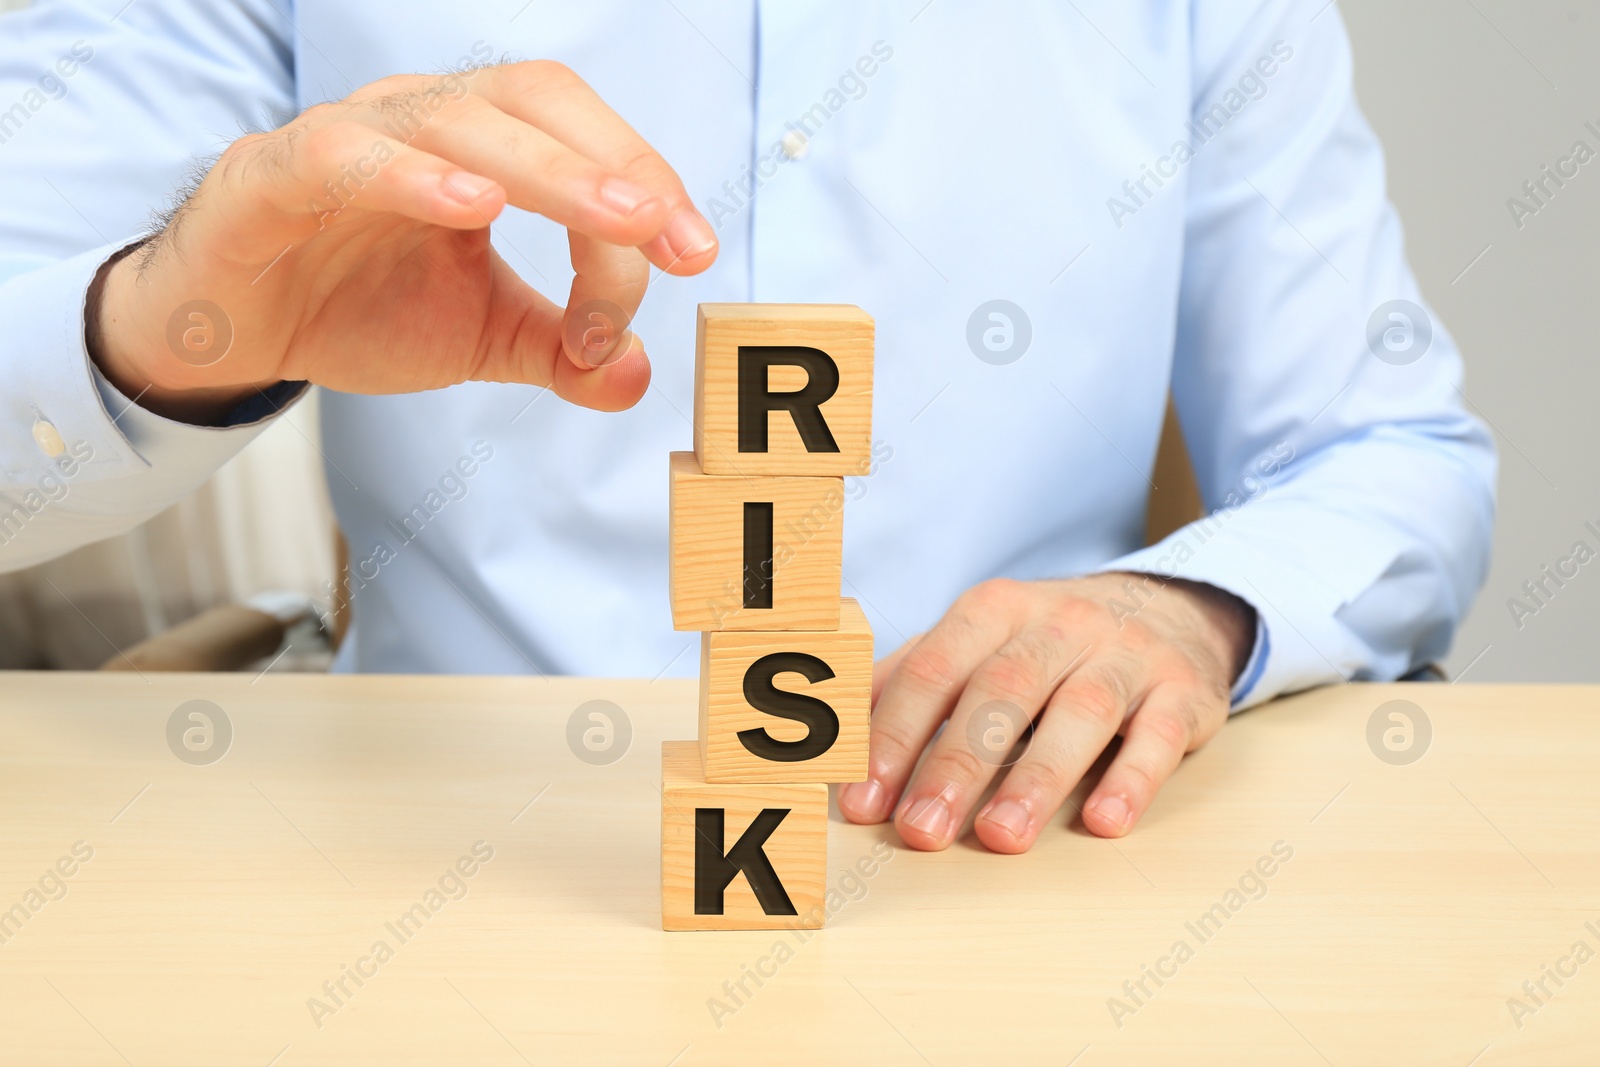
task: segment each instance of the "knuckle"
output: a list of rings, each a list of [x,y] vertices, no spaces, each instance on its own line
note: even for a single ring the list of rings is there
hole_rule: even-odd
[[[1042,670],[1037,660],[1024,655],[1003,654],[993,657],[979,669],[974,678],[974,685],[981,691],[994,696],[1026,699],[1032,696],[1042,685]]]
[[[1056,624],[1070,630],[1081,630],[1097,626],[1105,621],[1107,613],[1105,607],[1097,601],[1077,595],[1070,595],[1058,602],[1052,614]]]
[[[956,684],[956,672],[952,658],[935,647],[927,647],[925,642],[909,650],[899,666],[900,673],[919,690],[940,693],[950,691]]]
[[[1088,669],[1090,679],[1109,692],[1113,698],[1125,707],[1132,699],[1136,672],[1130,659],[1114,655],[1103,657]]]
[[[1119,776],[1128,786],[1130,792],[1135,796],[1150,797],[1157,792],[1161,783],[1155,772],[1145,764],[1138,762],[1126,762],[1120,769]]]
[[[292,121],[276,132],[284,140],[284,152],[291,151],[295,144],[320,130],[346,122],[354,109],[344,101],[325,101],[309,106]]]
[[[994,767],[986,763],[964,746],[942,748],[929,757],[921,773],[933,782],[973,783],[982,780],[994,771]]]
[[[394,87],[394,91],[375,96],[366,102],[367,106],[385,118],[407,115],[422,109],[422,103],[425,94],[417,89],[413,83]]]
[[[584,84],[581,78],[568,66],[558,61],[549,59],[537,59],[514,64],[508,69],[514,81],[522,91],[539,94],[566,91]]]
[[[379,100],[410,93],[420,82],[419,76],[408,74],[393,74],[376,80],[361,87],[345,99],[352,103],[363,103],[375,100]]]
[[[1056,657],[1065,640],[1065,633],[1050,623],[1037,626],[1030,626],[1006,642],[999,654],[1019,660],[1041,671],[1045,670]]]
[[[1076,781],[1069,776],[1066,759],[1030,758],[1027,762],[1014,767],[1008,776],[1005,788],[1007,792],[1041,798],[1057,803],[1070,792]],[[1038,754],[1030,750],[1030,757]]]
[[[677,174],[661,155],[648,146],[642,146],[617,164],[615,171],[646,188],[660,192],[674,205],[690,204],[689,197]]]
[[[1116,691],[1102,681],[1095,679],[1086,679],[1071,688],[1070,699],[1073,707],[1103,729],[1113,729],[1121,725],[1125,704],[1119,697]]]
[[[310,129],[301,136],[295,146],[297,153],[314,169],[320,172],[337,166],[354,142],[355,138],[365,128],[346,120],[337,120]]]
[[[1199,690],[1209,690],[1211,685],[1206,675],[1189,656],[1178,653],[1166,656],[1159,662],[1158,668],[1161,678],[1167,683],[1188,689]]]
[[[295,124],[303,129],[322,125],[335,119],[344,113],[343,106],[331,101],[323,101],[307,107],[299,116]]]
[[[873,721],[870,742],[873,753],[873,765],[881,763],[897,766],[907,765],[915,755],[915,744],[906,727],[897,723]]]
[[[1193,708],[1189,705],[1185,705],[1174,713],[1153,715],[1145,725],[1146,729],[1153,737],[1171,750],[1186,751],[1198,724]]]
[[[1007,578],[993,578],[984,581],[973,587],[967,595],[975,607],[982,609],[1003,609],[1011,607],[1018,602],[1025,587],[1023,582]]]
[[[1157,638],[1148,623],[1139,619],[1124,620],[1119,637],[1123,645],[1136,654],[1143,655],[1148,654],[1157,643]]]
[[[436,121],[450,121],[479,112],[488,105],[472,93],[466,80],[459,75],[450,75],[423,85],[410,81],[396,87],[395,91],[374,97],[366,105],[383,120],[384,127],[402,141],[408,142],[422,134]]]
[[[1225,706],[1230,700],[1231,680],[1226,677],[1226,671],[1218,665],[1215,669],[1209,664],[1192,656],[1180,652],[1167,658],[1160,668],[1163,681],[1187,690],[1197,698],[1209,703],[1220,703]]]
[[[227,146],[220,155],[217,162],[224,172],[240,165],[245,161],[261,154],[270,145],[285,138],[287,134],[281,132],[273,134],[255,133],[242,136]]]
[[[1008,616],[1020,609],[1027,583],[1005,578],[995,578],[983,581],[971,587],[959,596],[949,613],[950,617],[964,625],[972,625],[981,620]]]
[[[296,142],[303,133],[304,127],[291,124],[273,132],[249,134],[234,141],[219,156],[213,170],[221,181],[232,182],[235,178],[246,183],[252,178],[264,177],[270,180],[276,178],[288,164]]]
[[[1133,700],[1134,684],[1142,672],[1141,665],[1143,661],[1137,656],[1126,656],[1126,654],[1114,654],[1104,657],[1094,671],[1101,681],[1125,704]]]

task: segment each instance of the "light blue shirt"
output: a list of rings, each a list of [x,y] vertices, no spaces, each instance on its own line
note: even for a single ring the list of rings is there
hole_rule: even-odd
[[[1117,569],[1176,575],[1229,589],[1260,612],[1257,647],[1235,696],[1240,705],[1338,678],[1392,678],[1442,655],[1487,569],[1496,460],[1490,436],[1462,407],[1458,350],[1420,297],[1385,190],[1382,150],[1352,97],[1350,48],[1337,10],[1318,1],[1241,4],[1228,0],[1088,0],[977,5],[963,0],[683,0],[640,2],[345,0],[39,0],[0,19],[0,473],[0,569],[14,569],[123,530],[188,493],[261,429],[186,427],[125,404],[88,363],[83,340],[84,292],[99,264],[142,231],[194,158],[380,77],[500,58],[556,58],[573,67],[675,166],[723,242],[717,264],[699,278],[657,277],[635,322],[654,359],[655,382],[635,409],[618,415],[581,410],[531,387],[478,384],[397,397],[327,394],[322,414],[328,481],[352,555],[355,627],[339,666],[362,671],[693,675],[692,634],[673,632],[667,601],[667,453],[689,447],[695,305],[703,301],[849,302],[877,319],[873,472],[848,483],[843,592],[863,603],[883,653],[933,624],[961,591],[991,575],[1030,579]],[[1145,500],[1170,386],[1212,518],[1141,549]],[[494,225],[496,247],[532,284],[559,300],[572,277],[562,230],[514,209]],[[69,477],[38,443],[45,422],[77,457]]]

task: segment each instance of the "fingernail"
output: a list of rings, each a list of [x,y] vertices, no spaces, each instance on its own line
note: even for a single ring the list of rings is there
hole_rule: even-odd
[[[1005,829],[1019,840],[1025,840],[1030,824],[1030,812],[1019,800],[1008,798],[993,805],[984,815],[985,820]]]
[[[655,198],[645,189],[623,179],[615,177],[609,177],[602,182],[599,189],[600,200],[613,211],[624,217],[632,215]]]
[[[492,190],[496,184],[492,179],[465,171],[460,171],[442,178],[442,184],[445,191],[454,198],[466,204],[471,204]]]
[[[1111,823],[1120,831],[1127,831],[1132,819],[1131,809],[1123,797],[1116,795],[1110,795],[1102,798],[1093,805],[1093,809],[1102,820]]]
[[[942,843],[950,832],[951,815],[949,808],[942,796],[933,796],[908,807],[905,821],[908,826]]]
[[[884,816],[883,810],[885,793],[881,784],[875,779],[869,778],[865,783],[850,783],[844,787],[844,793],[850,807],[864,819],[872,821],[881,821]]]
[[[694,210],[686,208],[679,211],[670,221],[665,232],[668,243],[676,259],[696,258],[715,246],[716,238],[708,223]]]

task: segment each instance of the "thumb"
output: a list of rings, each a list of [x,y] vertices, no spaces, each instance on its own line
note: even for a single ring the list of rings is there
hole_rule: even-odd
[[[490,251],[490,297],[480,358],[470,380],[533,384],[546,387],[568,402],[600,411],[623,411],[638,402],[649,385],[651,370],[642,341],[630,331],[624,349],[596,367],[579,366],[563,352],[563,322],[566,311],[530,287],[492,247]]]

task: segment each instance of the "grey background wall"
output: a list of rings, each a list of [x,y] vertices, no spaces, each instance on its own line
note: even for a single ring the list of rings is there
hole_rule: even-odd
[[[1547,578],[1542,608],[1522,591],[1523,582],[1537,581],[1581,540],[1599,554],[1600,519],[1600,255],[1600,4],[1530,0],[1345,0],[1340,5],[1354,42],[1357,94],[1388,151],[1392,195],[1406,225],[1410,254],[1428,300],[1461,345],[1467,365],[1466,396],[1495,429],[1502,459],[1495,559],[1485,588],[1461,633],[1446,667],[1470,681],[1600,681],[1600,556],[1559,587]],[[1570,153],[1581,139],[1597,156],[1519,227],[1506,203],[1513,196],[1530,203],[1521,186]],[[1538,611],[1516,620],[1506,601],[1514,596]]]

